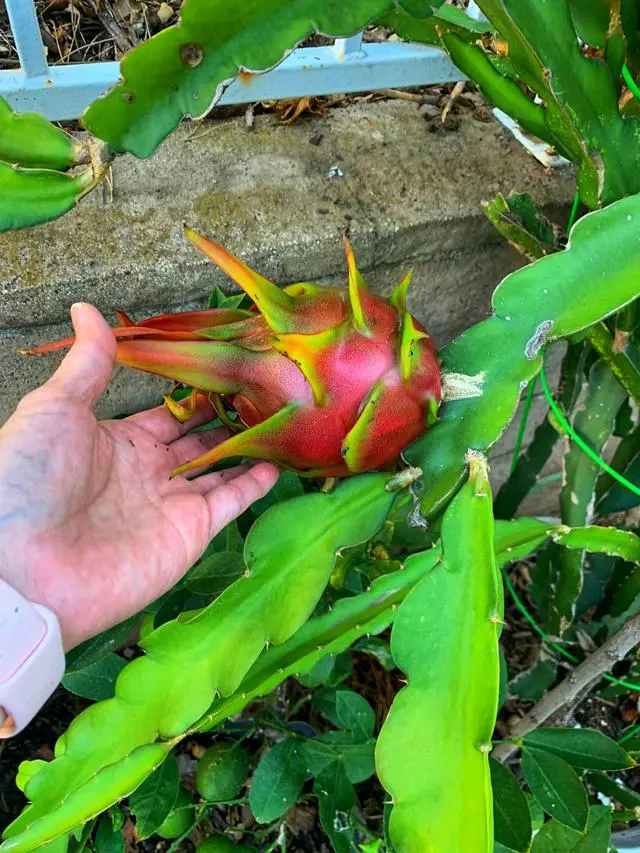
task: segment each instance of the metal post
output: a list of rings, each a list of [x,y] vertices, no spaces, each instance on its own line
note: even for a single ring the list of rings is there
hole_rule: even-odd
[[[431,46],[399,42],[367,43],[362,49],[362,33],[328,45],[297,49],[269,72],[254,75],[248,80],[235,80],[224,92],[220,104],[232,104],[353,92],[367,92],[388,88],[402,88],[461,80],[465,78],[441,49]],[[0,95],[18,112],[36,111],[52,120],[74,119],[81,115],[88,105],[119,81],[120,75],[119,62],[107,62],[47,65],[39,33],[32,0],[5,0],[22,62],[23,68],[0,71]]]
[[[38,23],[34,0],[4,0],[22,69],[26,77],[34,77],[46,75],[48,71],[48,65]]]
[[[334,52],[339,59],[343,59],[347,57],[351,57],[361,52],[361,49],[363,37],[363,32],[359,32],[353,36],[341,39],[336,39],[334,43]]]
[[[486,21],[487,19],[475,0],[470,0],[467,10],[467,14],[473,19],[479,21]]]

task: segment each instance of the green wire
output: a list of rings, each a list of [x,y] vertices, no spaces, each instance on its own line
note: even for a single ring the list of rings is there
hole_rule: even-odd
[[[599,466],[625,487],[640,497],[640,489],[616,471],[590,447],[574,430],[554,400],[549,388],[543,365],[540,371],[540,380],[546,398],[551,410],[567,435]],[[578,658],[558,644],[552,641],[549,636],[536,622],[519,597],[506,571],[503,568],[502,572],[506,586],[517,608],[544,642],[557,653],[575,664],[581,663]],[[530,382],[524,406],[511,465],[511,474],[515,469],[522,446],[527,421],[534,393],[535,379]],[[625,63],[622,68],[622,75],[633,96],[640,100],[640,90]],[[567,233],[571,230],[576,220],[580,202],[579,194],[576,190],[567,227]],[[640,691],[640,686],[605,674],[602,679],[634,691]],[[623,743],[640,730],[640,725],[633,728],[618,741]]]
[[[510,471],[512,475],[517,466],[518,460],[522,447],[528,418],[533,400],[535,388],[537,381],[537,376],[529,382],[528,390],[523,409],[518,432],[514,448]]]
[[[547,381],[543,365],[540,371],[540,380],[546,398],[550,408],[564,431],[587,455],[594,462],[622,485],[629,490],[640,497],[640,488],[628,480],[622,475],[614,469],[591,448],[575,431],[568,421],[563,413],[557,405],[550,391]]]
[[[640,725],[635,725],[626,733],[618,739],[617,743],[622,743],[630,739],[640,732]]]
[[[624,64],[622,68],[622,76],[628,87],[636,99],[640,99],[640,89],[638,86],[626,64]]]
[[[575,223],[579,207],[580,201],[579,191],[576,191],[574,197],[566,231],[569,232]]]
[[[536,378],[529,383],[528,391],[521,417],[518,433],[511,462],[510,475],[515,471],[523,444],[524,436],[533,399],[536,382]],[[580,201],[580,197],[578,191],[576,191],[574,197],[567,226],[566,233],[568,234],[575,222],[577,217]]]
[[[545,643],[556,652],[570,661],[575,664],[579,664],[580,660],[570,652],[551,640],[549,636],[535,621],[519,597],[515,589],[507,572],[503,568],[502,572],[506,586],[517,608]],[[634,691],[640,691],[640,685],[634,684],[614,677],[606,673],[601,677],[609,682]]]
[[[560,653],[564,653],[564,649],[551,641],[548,635],[537,623],[533,617],[526,608],[516,592],[510,578],[505,569],[502,570],[505,583],[512,597],[517,608],[535,631],[545,642]]]

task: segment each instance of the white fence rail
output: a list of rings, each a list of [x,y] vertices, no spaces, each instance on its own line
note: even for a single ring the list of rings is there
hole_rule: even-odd
[[[416,86],[450,82],[463,79],[463,75],[439,48],[400,42],[363,43],[361,33],[350,38],[337,40],[331,46],[298,48],[273,70],[253,77],[247,82],[235,81],[224,93],[220,104],[246,103],[267,100]],[[4,0],[20,62],[20,69],[0,71],[0,94],[18,111],[35,111],[52,120],[77,119],[90,103],[114,85],[120,78],[119,62],[106,62],[48,65],[33,0]],[[473,1],[468,10],[475,17],[481,17]]]

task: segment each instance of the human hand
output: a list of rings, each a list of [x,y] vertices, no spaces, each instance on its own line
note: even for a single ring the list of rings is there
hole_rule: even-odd
[[[170,471],[214,446],[229,435],[225,428],[189,435],[185,432],[216,417],[210,404],[202,404],[193,419],[181,425],[164,406],[120,420],[98,422],[91,409],[109,381],[115,364],[116,345],[106,321],[93,306],[78,303],[71,310],[77,340],[55,374],[42,387],[26,395],[0,431],[0,576],[29,600],[49,607],[59,618],[66,650],[130,616],[173,586],[201,554],[214,535],[266,493],[277,482],[278,470],[269,463],[234,468],[189,480],[179,476],[169,481]]]

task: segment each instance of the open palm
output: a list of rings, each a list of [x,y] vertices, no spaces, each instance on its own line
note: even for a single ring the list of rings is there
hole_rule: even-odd
[[[77,340],[56,373],[45,385],[25,397],[0,432],[0,576],[29,599],[52,608],[60,620],[66,649],[135,613],[174,584],[200,555],[213,536],[271,488],[278,477],[277,468],[267,463],[202,476],[190,481],[181,476],[169,481],[169,473],[179,465],[199,455],[228,436],[225,429],[187,435],[187,431],[213,418],[213,411],[204,405],[186,425],[179,424],[163,406],[122,420],[97,422],[91,409],[109,381],[115,362],[115,343],[106,322],[95,308],[81,303],[71,310]]]

